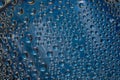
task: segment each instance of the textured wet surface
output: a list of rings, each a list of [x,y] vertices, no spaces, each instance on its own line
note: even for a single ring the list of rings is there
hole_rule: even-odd
[[[0,0],[0,80],[120,80],[120,0]]]

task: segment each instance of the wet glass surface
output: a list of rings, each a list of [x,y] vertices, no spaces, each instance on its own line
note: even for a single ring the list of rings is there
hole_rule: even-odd
[[[120,0],[0,0],[0,80],[120,80]]]

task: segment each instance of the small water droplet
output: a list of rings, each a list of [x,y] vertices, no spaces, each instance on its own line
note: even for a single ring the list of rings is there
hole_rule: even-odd
[[[18,14],[20,15],[24,13],[24,12],[23,8],[20,8]]]
[[[79,5],[80,9],[81,8],[84,6],[81,2]]]
[[[27,51],[23,51],[25,52],[21,54],[23,55],[21,55],[23,60],[26,60],[28,58],[28,54]]]
[[[32,55],[36,56],[38,54],[36,53],[38,52],[34,51],[33,50]]]
[[[36,11],[37,10],[33,8],[31,12],[31,15],[35,15]]]
[[[48,51],[47,54],[48,57],[52,57],[53,56],[53,52],[52,51]]]
[[[80,51],[84,51],[84,47],[82,46],[80,46]]]
[[[45,67],[41,67],[40,71],[43,72],[45,72],[46,68],[45,70]]]

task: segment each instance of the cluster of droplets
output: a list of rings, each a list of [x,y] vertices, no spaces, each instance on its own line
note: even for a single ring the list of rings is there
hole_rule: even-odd
[[[120,19],[119,12],[120,14],[118,1],[114,2],[107,0],[76,0],[78,1],[70,0],[8,0],[9,5],[1,6],[0,19],[0,75],[0,79],[7,79],[12,80],[16,79],[25,80],[103,80],[101,79],[108,80],[120,80],[120,67],[119,69],[120,63],[120,35],[119,30],[120,32],[120,22],[119,24]],[[2,5],[4,5],[3,3],[2,1]]]

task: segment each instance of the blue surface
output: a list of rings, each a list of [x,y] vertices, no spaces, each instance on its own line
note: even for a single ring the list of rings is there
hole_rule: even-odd
[[[11,0],[10,3],[0,10],[0,80],[120,80],[120,2],[110,1],[106,2],[103,0],[34,0],[34,2],[30,2],[33,0],[18,0],[15,3],[14,0]]]

